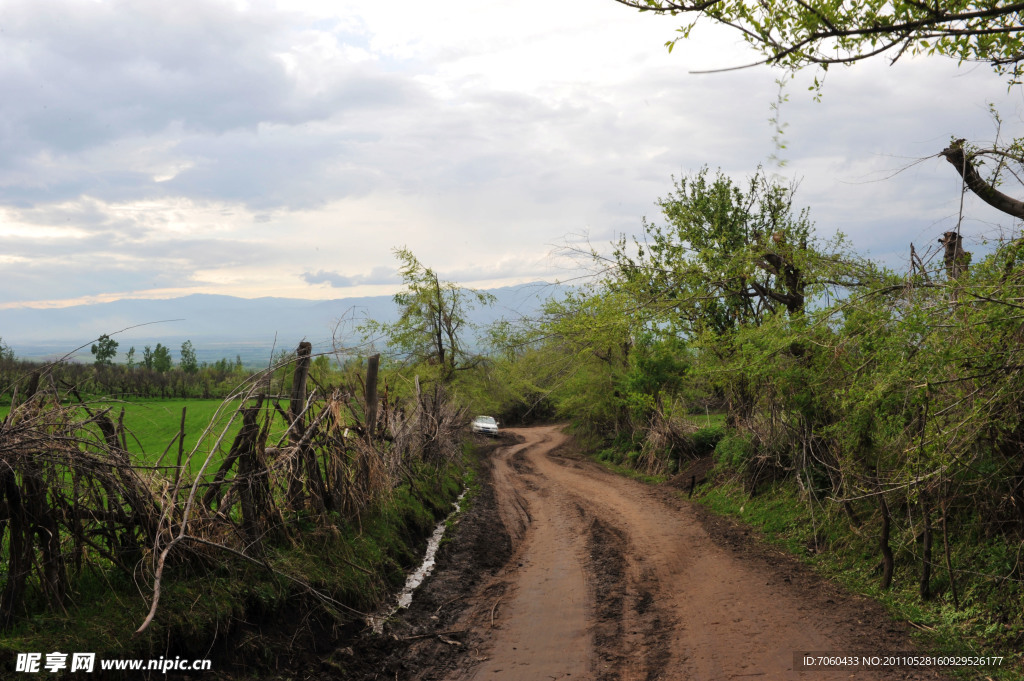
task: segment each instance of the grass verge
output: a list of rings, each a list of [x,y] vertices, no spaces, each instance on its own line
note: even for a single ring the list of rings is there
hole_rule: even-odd
[[[98,660],[114,658],[214,658],[214,670],[253,675],[295,662],[304,647],[295,640],[307,640],[314,650],[318,641],[341,630],[362,627],[361,613],[370,613],[403,583],[406,571],[418,562],[427,538],[437,522],[446,516],[464,484],[463,468],[453,465],[440,469],[420,468],[412,485],[408,481],[360,518],[318,529],[298,516],[290,519],[299,530],[290,542],[274,546],[259,558],[277,573],[284,573],[308,585],[303,586],[261,566],[212,550],[202,567],[170,566],[165,574],[160,608],[151,627],[141,635],[132,635],[146,616],[152,594],[150,584],[139,584],[102,566],[85,565],[81,568],[67,613],[39,615],[19,624],[0,638],[0,676],[13,675],[16,653],[95,652]],[[123,679],[127,672],[97,672],[91,678]],[[155,672],[152,678],[172,678]]]

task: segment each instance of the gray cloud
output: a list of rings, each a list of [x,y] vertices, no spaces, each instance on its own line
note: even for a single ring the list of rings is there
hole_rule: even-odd
[[[514,65],[468,43],[430,48],[431,34],[415,35],[415,56],[401,57],[402,49],[371,49],[375,37],[355,18],[322,21],[260,7],[243,10],[227,2],[192,0],[172,4],[11,0],[0,10],[4,37],[0,48],[0,205],[24,225],[78,229],[74,240],[0,235],[2,253],[33,260],[11,266],[5,300],[68,297],[97,292],[197,286],[223,268],[259,270],[241,289],[268,272],[290,284],[329,288],[398,283],[389,248],[405,244],[446,279],[467,281],[539,275],[549,265],[543,257],[569,234],[589,233],[595,245],[640,229],[642,216],[659,220],[655,199],[671,191],[671,178],[710,165],[742,178],[772,154],[769,104],[775,99],[775,74],[762,68],[704,77],[690,76],[684,47],[669,60],[657,40],[624,48],[617,58],[630,65],[617,79],[584,71],[549,81],[545,69],[577,56],[607,65],[610,42],[572,42],[574,54],[547,53],[524,69],[534,81],[520,87],[521,74],[501,81],[487,70]],[[941,149],[950,134],[983,140],[992,130],[981,102],[1006,90],[986,77],[957,80],[957,102],[938,101],[933,93],[950,89],[954,70],[910,59],[898,74],[875,64],[830,72],[823,103],[814,104],[798,78],[782,111],[789,164],[779,174],[802,179],[797,202],[809,206],[822,234],[844,230],[858,247],[894,257],[955,218],[959,178],[939,159],[896,173],[901,167]],[[979,232],[1001,218],[970,200],[966,206]],[[597,8],[589,21],[610,26],[621,14],[599,18]],[[483,54],[478,71],[457,69]],[[499,41],[503,49],[517,47],[511,32]],[[200,222],[174,232],[174,222],[196,220]],[[509,3],[506,17],[528,12]],[[232,272],[217,281],[239,282]]]
[[[344,275],[340,273],[323,270],[315,272],[306,272],[302,273],[302,279],[310,284],[327,284],[333,288],[345,288],[364,285],[399,284],[402,280],[395,268],[375,267],[367,275]]]
[[[28,197],[35,202],[85,193],[111,199],[166,195],[202,186],[227,198],[266,197],[275,183],[259,175],[260,167],[277,166],[277,178],[294,176],[307,160],[306,173],[316,172],[337,144],[324,144],[329,134],[306,127],[362,109],[415,106],[421,92],[408,76],[389,76],[373,62],[350,62],[334,56],[326,63],[301,64],[303,45],[323,36],[279,13],[237,10],[226,3],[192,0],[162,5],[128,2],[80,3],[66,0],[42,3],[15,0],[4,5],[4,38],[0,52],[0,186],[0,198]],[[138,163],[156,165],[183,158],[196,164],[190,181],[161,187],[149,174],[122,166],[134,154]],[[359,43],[361,37],[339,33],[334,39]],[[326,73],[302,74],[305,67],[326,69]],[[278,195],[265,202],[285,204]],[[297,131],[282,136],[276,128]],[[211,174],[225,179],[211,184]]]
[[[9,151],[0,162],[0,199],[42,202],[91,195],[115,202],[182,195],[207,200],[239,201],[258,209],[314,207],[338,198],[393,190],[410,193],[466,192],[498,182],[525,184],[535,202],[552,203],[571,197],[606,173],[637,172],[636,154],[652,146],[674,146],[692,124],[682,118],[658,115],[668,107],[681,109],[693,88],[708,89],[692,80],[681,88],[676,70],[641,73],[625,92],[590,91],[586,85],[571,85],[554,104],[527,93],[494,90],[469,83],[454,101],[427,94],[408,69],[389,73],[373,62],[339,64],[312,89],[302,87],[280,57],[306,38],[300,25],[289,24],[288,17],[235,10],[217,3],[193,2],[167,9],[129,3],[90,5],[55,3],[51,6],[73,19],[54,27],[36,4],[24,2],[11,5],[11,59],[0,65],[0,86],[23,95],[0,105],[0,130],[16,131],[0,137],[0,149]],[[165,167],[182,166],[173,178],[158,183],[153,176]],[[360,36],[341,34],[337,38],[359,43]],[[134,165],[155,169],[150,172],[124,166],[134,158]]]
[[[388,90],[374,91],[358,76],[348,89],[348,77],[359,70],[354,65],[315,92],[303,92],[280,56],[298,41],[296,25],[279,13],[237,10],[226,3],[194,0],[158,5],[123,1],[82,3],[67,0],[42,3],[26,1],[5,3],[5,57],[0,68],[0,82],[6,93],[0,114],[6,125],[27,135],[21,137],[54,149],[75,151],[134,132],[155,133],[178,121],[187,129],[217,133],[267,122],[294,124],[326,118],[341,106],[368,99],[379,100],[392,97]]]

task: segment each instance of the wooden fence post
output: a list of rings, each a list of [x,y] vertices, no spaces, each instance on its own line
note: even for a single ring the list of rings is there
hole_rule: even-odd
[[[288,413],[290,422],[290,445],[300,445],[305,434],[303,411],[306,399],[306,386],[311,358],[312,344],[303,340],[297,347],[297,360],[295,369]],[[312,490],[315,482],[310,478],[316,471],[310,470],[307,460],[306,446],[295,454],[295,464],[290,472],[287,492],[290,509],[300,510],[304,505],[302,473],[304,468],[308,477],[307,487]]]
[[[184,450],[185,425],[187,408],[183,406],[182,409],[180,424],[178,435],[178,450],[174,484],[174,489],[177,491],[182,471],[182,463]]]
[[[306,341],[302,341],[297,348],[297,362],[294,375],[290,403],[290,414],[293,421],[297,420],[302,413],[305,404],[306,394],[306,388],[311,358],[312,344]],[[302,438],[303,432],[302,424],[298,422],[293,429],[292,441],[296,442]]]
[[[376,354],[369,357],[367,369],[365,390],[366,412],[366,434],[368,438],[372,436],[375,428],[377,414],[378,402],[377,384],[378,378],[379,361],[380,355]]]

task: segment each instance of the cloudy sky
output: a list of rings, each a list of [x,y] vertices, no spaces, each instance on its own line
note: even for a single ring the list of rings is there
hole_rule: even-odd
[[[558,256],[560,246],[587,238],[598,246],[658,215],[654,200],[670,191],[673,177],[710,165],[742,178],[773,154],[770,112],[780,74],[765,67],[704,76],[690,71],[742,64],[752,59],[733,35],[710,27],[669,55],[663,46],[678,24],[673,18],[642,15],[608,0],[504,0],[272,2],[72,0],[5,0],[0,6],[0,256],[4,276],[0,308],[56,306],[130,298],[169,298],[193,293],[324,298],[391,293],[397,278],[392,248],[406,246],[444,278],[481,287],[572,276],[572,263]],[[953,136],[984,142],[995,134],[987,103],[1002,111],[1005,134],[1023,134],[1024,99],[986,69],[939,59],[904,60],[890,68],[881,60],[829,72],[822,102],[813,102],[803,76],[787,85],[784,177],[800,180],[799,200],[810,207],[820,234],[843,230],[858,248],[898,266],[912,240],[920,248],[957,222],[960,178],[937,154]],[[998,213],[968,200],[963,232],[976,240],[1013,226]]]

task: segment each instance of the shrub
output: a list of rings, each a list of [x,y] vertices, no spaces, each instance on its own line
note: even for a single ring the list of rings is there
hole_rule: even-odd
[[[724,426],[718,425],[702,427],[692,435],[694,451],[698,456],[705,456],[714,452],[718,444],[725,436]]]
[[[738,471],[743,471],[755,453],[751,435],[742,433],[731,432],[723,435],[714,447],[714,457],[716,462],[731,469]]]

